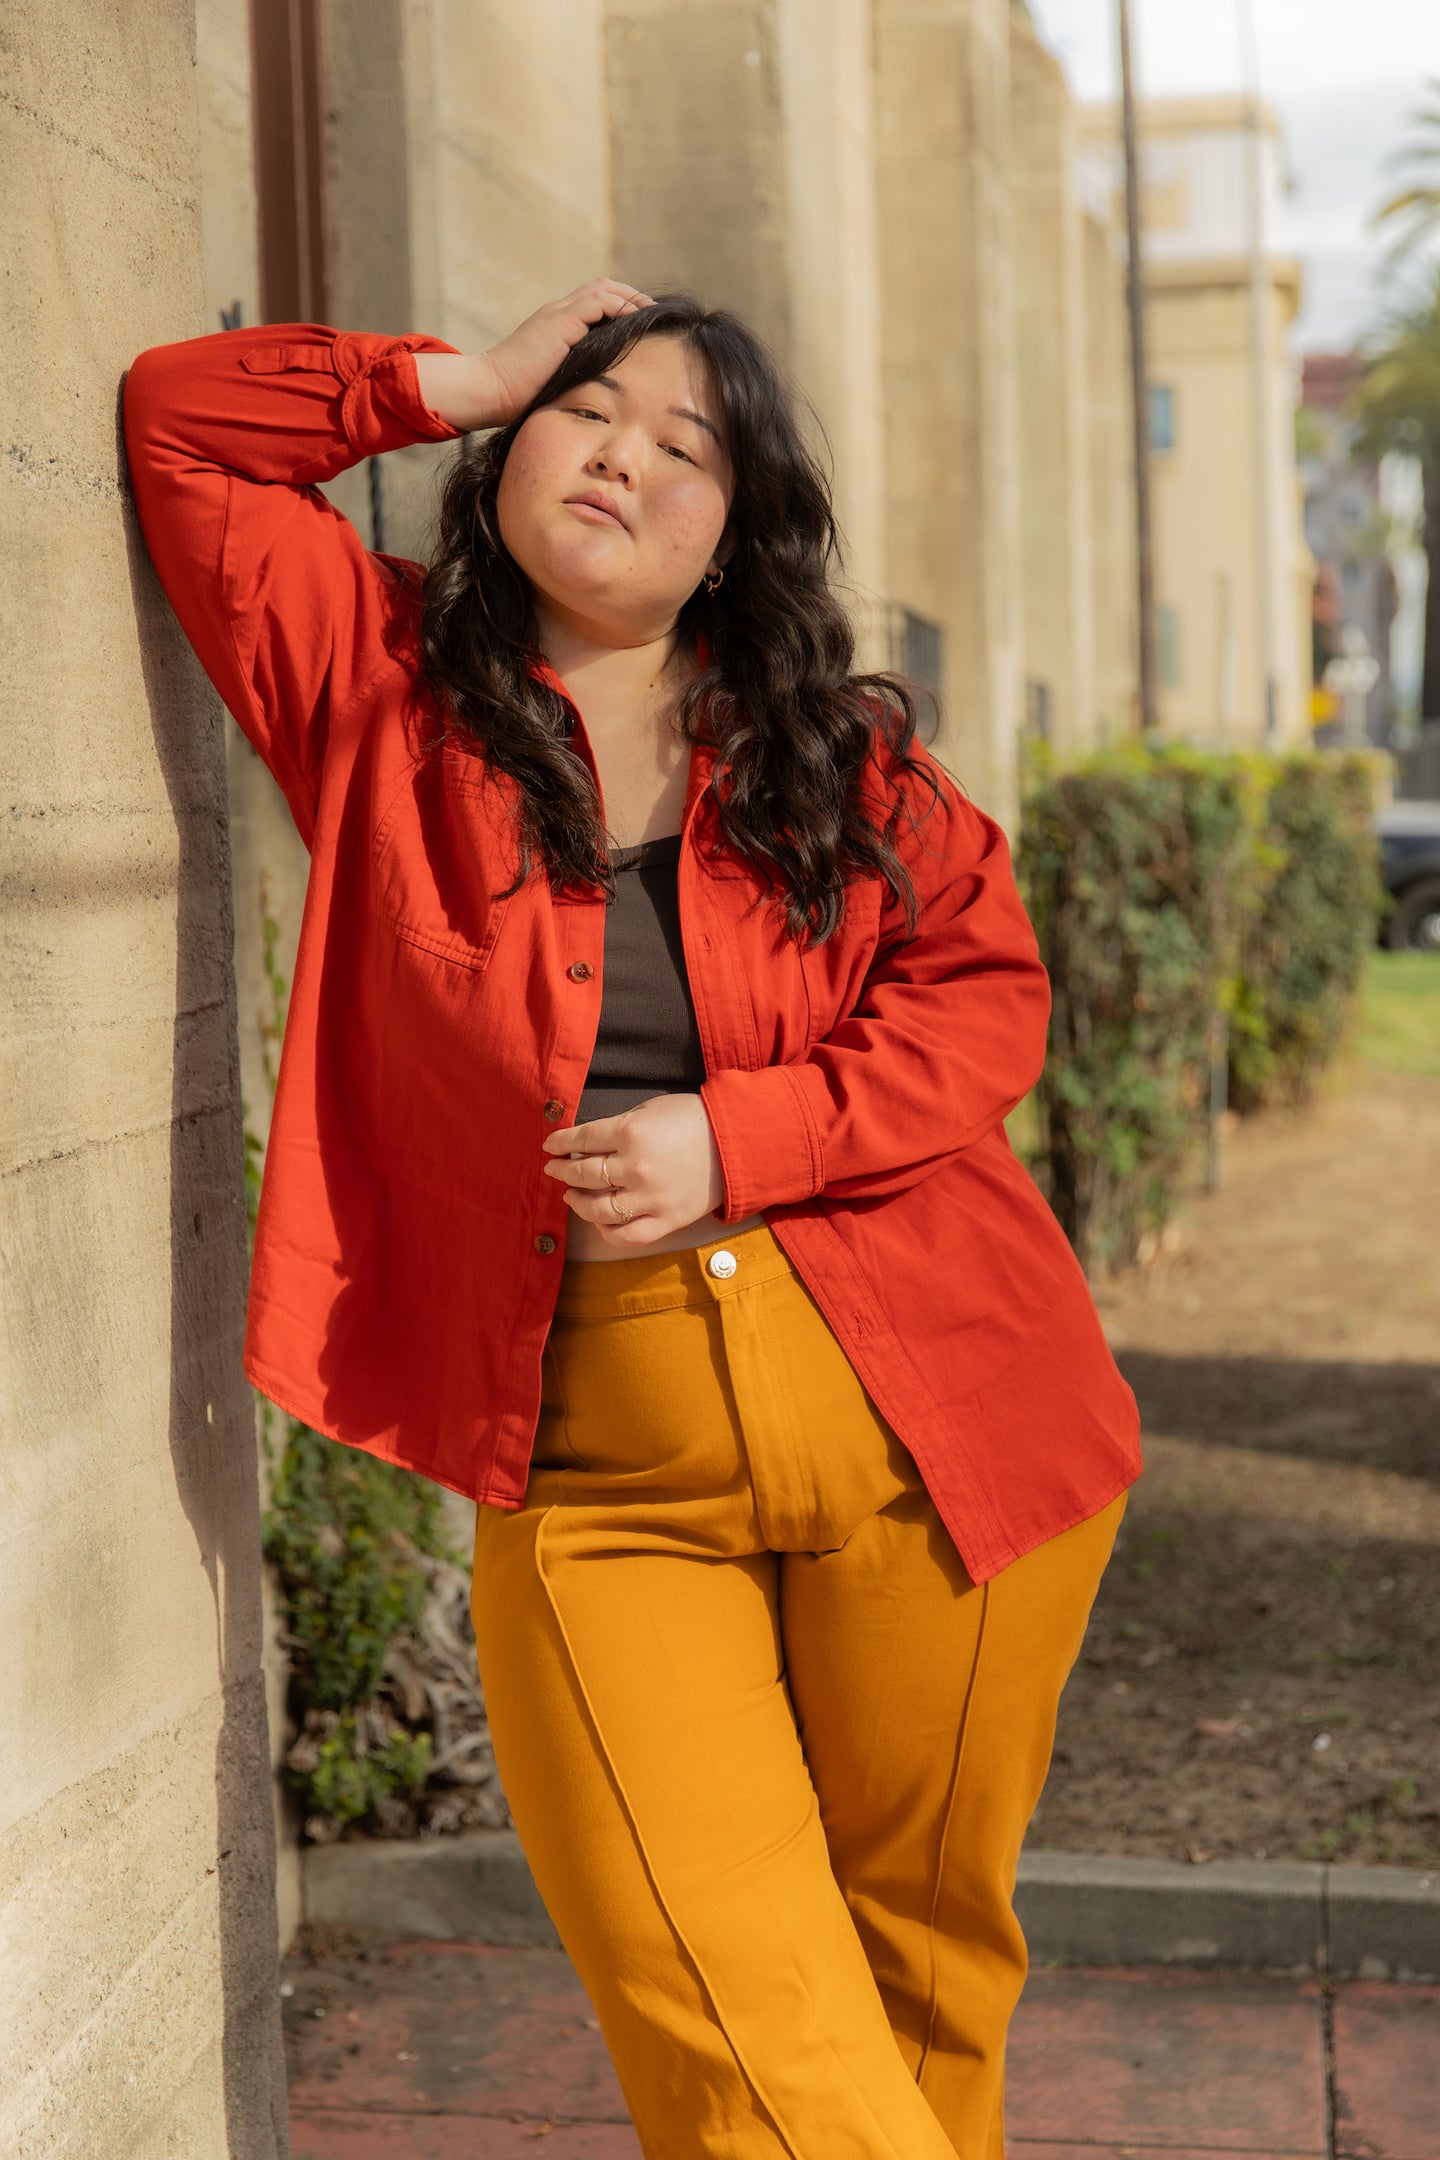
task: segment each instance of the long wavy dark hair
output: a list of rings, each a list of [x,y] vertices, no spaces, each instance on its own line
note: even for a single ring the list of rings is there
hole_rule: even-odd
[[[878,874],[904,912],[906,936],[915,929],[915,893],[893,841],[913,790],[893,784],[911,774],[937,793],[933,769],[913,754],[922,694],[893,673],[855,674],[852,626],[829,581],[840,552],[829,486],[801,431],[792,397],[766,347],[738,317],[681,292],[596,326],[577,343],[520,416],[461,453],[445,480],[419,620],[420,668],[445,717],[447,737],[473,749],[518,785],[520,871],[512,892],[542,859],[553,884],[613,890],[597,794],[587,767],[567,741],[573,724],[561,696],[530,672],[540,635],[532,588],[501,540],[496,509],[500,472],[527,415],[613,368],[641,338],[667,334],[693,345],[708,366],[734,474],[730,554],[718,592],[699,586],[679,612],[681,640],[706,635],[708,659],[682,694],[675,721],[687,740],[714,743],[713,796],[724,846],[755,867],[783,907],[788,935],[822,942],[842,921],[846,883]],[[889,784],[877,798],[872,757]]]

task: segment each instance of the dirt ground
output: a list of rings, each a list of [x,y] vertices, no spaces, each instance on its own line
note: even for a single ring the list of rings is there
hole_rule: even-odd
[[[1097,1289],[1103,1321],[1144,1414],[1146,1471],[1136,1486],[1062,1709],[1052,1772],[1030,1833],[1030,1846],[1190,1858],[1302,1858],[1422,1866],[1440,1864],[1440,1080],[1354,1056],[1311,1111],[1267,1114],[1234,1128],[1226,1140],[1221,1191],[1191,1199],[1157,1263]]]

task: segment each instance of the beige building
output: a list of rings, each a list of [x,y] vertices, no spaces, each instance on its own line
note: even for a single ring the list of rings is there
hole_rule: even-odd
[[[543,299],[605,269],[736,305],[766,333],[812,405],[832,459],[862,653],[932,676],[944,702],[937,749],[982,805],[1015,826],[1019,743],[1028,725],[1070,750],[1128,727],[1133,710],[1124,327],[1112,221],[1077,202],[1069,178],[1076,120],[1059,74],[1009,0],[337,0],[15,0],[1,113],[12,244],[2,529],[13,624],[5,645],[7,803],[0,1025],[10,1056],[0,1248],[5,1316],[7,1743],[0,1865],[7,1957],[0,1989],[0,2149],[44,2160],[270,2160],[286,2151],[274,1955],[300,1914],[295,1839],[282,1806],[277,1892],[271,1765],[284,1747],[283,1667],[262,1597],[252,1407],[238,1364],[245,1289],[240,1120],[265,1127],[263,913],[277,921],[287,975],[307,866],[276,790],[222,713],[162,600],[138,537],[115,426],[120,374],[145,345],[267,317],[436,333],[466,350],[490,344]],[[369,538],[421,550],[441,453],[415,450],[346,475],[332,492]]]
[[[1145,287],[1160,721],[1163,733],[1218,747],[1309,741],[1310,597],[1313,569],[1304,540],[1295,446],[1298,375],[1284,342],[1299,301],[1300,267],[1275,253],[1269,238],[1281,179],[1281,149],[1275,116],[1262,108],[1253,138],[1246,101],[1230,96],[1150,101],[1141,108],[1142,254]],[[1116,107],[1080,108],[1081,182],[1085,198],[1103,214],[1117,215],[1124,185]],[[1258,166],[1258,222],[1250,178]]]
[[[253,0],[255,158],[244,143],[244,57],[232,31],[238,0],[200,0],[226,89],[210,96],[206,212],[210,320],[238,298],[247,320],[298,314],[368,327],[429,328],[467,350],[492,342],[541,299],[603,267],[651,288],[681,283],[744,313],[767,337],[813,410],[832,469],[862,661],[906,665],[938,688],[944,713],[938,749],[980,802],[1014,826],[1018,737],[1037,722],[1068,748],[1130,724],[1134,641],[1127,564],[1130,486],[1121,263],[1115,225],[1077,200],[1073,109],[1062,75],[1013,0],[554,0],[523,10],[465,0],[316,11],[301,0]],[[421,549],[436,453],[388,461],[382,479],[385,545]],[[363,528],[372,517],[368,476],[352,474],[334,493]],[[313,49],[294,29],[315,18]]]
[[[1134,731],[1136,653],[1134,508],[1124,244],[1111,212],[1086,205],[1079,188],[1077,116],[1059,62],[1040,42],[1024,14],[1016,10],[1011,21],[1011,150],[1021,531],[1021,591],[1028,727],[1068,756]]]

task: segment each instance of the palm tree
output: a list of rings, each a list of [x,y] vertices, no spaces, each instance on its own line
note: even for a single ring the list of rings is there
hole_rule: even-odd
[[[1392,315],[1362,350],[1364,373],[1348,409],[1358,431],[1351,449],[1354,457],[1377,459],[1391,450],[1417,458],[1422,473],[1422,541],[1428,565],[1421,712],[1427,718],[1440,717],[1440,269],[1436,269],[1418,298]]]
[[[1440,231],[1440,77],[1428,77],[1426,86],[1432,100],[1410,116],[1415,133],[1393,153],[1386,163],[1402,177],[1401,186],[1371,215],[1372,228],[1400,223],[1401,228],[1388,253],[1387,264],[1392,267],[1414,254],[1428,238]]]

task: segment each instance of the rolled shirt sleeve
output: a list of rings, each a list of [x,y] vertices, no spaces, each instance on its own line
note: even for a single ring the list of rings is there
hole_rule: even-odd
[[[298,323],[219,333],[151,348],[134,360],[124,384],[123,418],[128,468],[141,530],[163,588],[210,679],[281,785],[307,842],[313,828],[319,777],[333,716],[386,658],[385,631],[396,601],[397,570],[365,547],[354,527],[320,492],[320,485],[372,454],[419,442],[449,440],[459,433],[421,399],[413,354],[457,349],[422,333],[393,337]]]

